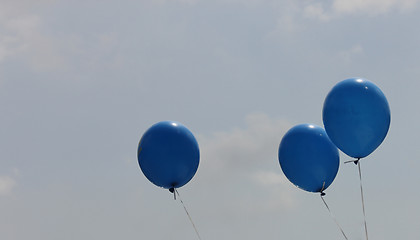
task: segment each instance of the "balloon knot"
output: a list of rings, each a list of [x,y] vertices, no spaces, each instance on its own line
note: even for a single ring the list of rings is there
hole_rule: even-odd
[[[175,201],[176,199],[176,191],[174,187],[170,188],[169,189],[169,190],[172,194],[173,192],[174,198]]]
[[[322,192],[320,192],[321,197],[326,195],[326,193]]]

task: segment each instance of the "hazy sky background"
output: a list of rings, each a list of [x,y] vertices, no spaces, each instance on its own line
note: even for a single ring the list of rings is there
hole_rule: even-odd
[[[369,236],[372,240],[420,239],[420,173],[419,123],[420,51],[420,0],[331,0],[327,1],[263,0],[158,0],[118,1],[0,0],[0,171],[0,240],[57,240],[124,239],[181,240],[197,238],[179,201],[174,201],[170,193],[151,184],[142,174],[137,162],[137,144],[142,134],[154,123],[164,120],[174,120],[183,123],[194,133],[200,145],[201,157],[200,166],[193,180],[179,190],[203,240],[343,239],[318,195],[297,189],[282,174],[277,157],[278,146],[285,132],[298,123],[313,123],[322,126],[322,104],[329,90],[339,81],[352,77],[364,77],[376,83],[386,95],[391,109],[391,126],[387,138],[377,150],[361,162]],[[353,164],[342,164],[350,158],[341,154],[341,165],[336,179],[327,191],[326,199],[349,239],[364,239],[357,167]]]

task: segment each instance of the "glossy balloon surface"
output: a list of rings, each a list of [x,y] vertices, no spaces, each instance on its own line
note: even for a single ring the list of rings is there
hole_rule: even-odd
[[[386,136],[390,125],[390,109],[386,98],[382,91],[373,83],[365,79],[359,78],[351,78],[338,83],[329,93],[325,100],[323,108],[323,120],[325,129],[329,136],[336,146],[346,154],[355,158],[361,158],[365,157],[374,151],[382,142]]]
[[[285,134],[280,143],[278,155],[280,166],[286,177],[294,184],[301,189],[311,192],[320,192],[328,188],[335,178],[339,167],[339,157],[338,150],[328,137],[324,129],[318,126],[310,124],[301,124],[292,128]]]
[[[199,146],[193,134],[184,126],[178,122],[168,121],[164,121],[156,124],[149,128],[144,134],[139,142],[138,151],[138,161],[141,169],[145,176],[153,183],[158,186],[165,188],[177,188],[181,187],[190,181],[195,174],[199,165]]]

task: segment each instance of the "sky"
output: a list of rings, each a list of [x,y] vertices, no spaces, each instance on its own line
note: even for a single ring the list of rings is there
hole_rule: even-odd
[[[118,1],[0,0],[0,239],[12,240],[169,239],[198,239],[180,202],[166,190],[155,186],[144,177],[137,163],[137,145],[143,133],[156,122],[170,120],[181,122],[193,132],[200,146],[200,165],[196,174],[179,192],[203,240],[339,239],[343,237],[317,194],[306,192],[292,185],[282,173],[277,156],[278,146],[286,131],[297,124],[310,123],[322,126],[322,108],[325,97],[336,83],[351,77],[363,77],[377,84],[387,97],[391,111],[391,128],[382,145],[361,162],[369,239],[420,239],[419,170],[420,149],[417,145],[420,131],[419,93],[420,33],[420,0],[331,0],[326,1],[258,0],[124,0]],[[350,158],[340,152],[341,162],[336,179],[327,190],[325,199],[349,239],[364,239],[363,220],[357,166],[343,163]]]

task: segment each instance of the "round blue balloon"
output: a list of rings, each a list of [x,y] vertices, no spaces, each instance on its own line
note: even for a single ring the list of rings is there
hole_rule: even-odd
[[[355,158],[361,158],[365,157],[374,151],[382,142],[386,136],[390,125],[390,109],[386,98],[382,91],[373,83],[365,79],[359,78],[351,78],[338,83],[329,93],[325,100],[323,108],[323,122],[327,133],[336,146],[346,154]]]
[[[337,174],[339,166],[339,155],[338,150],[329,138],[324,129],[318,126],[310,124],[301,124],[292,128],[285,134],[280,143],[278,155],[280,165],[283,172],[290,182],[302,189],[311,192],[321,192],[329,187],[335,178]]]
[[[160,187],[169,189],[182,187],[192,179],[196,172],[199,165],[199,146],[193,134],[184,126],[178,122],[168,121],[164,121],[156,124],[149,128],[144,134],[139,142],[138,151],[138,162],[142,171],[149,181]]]

